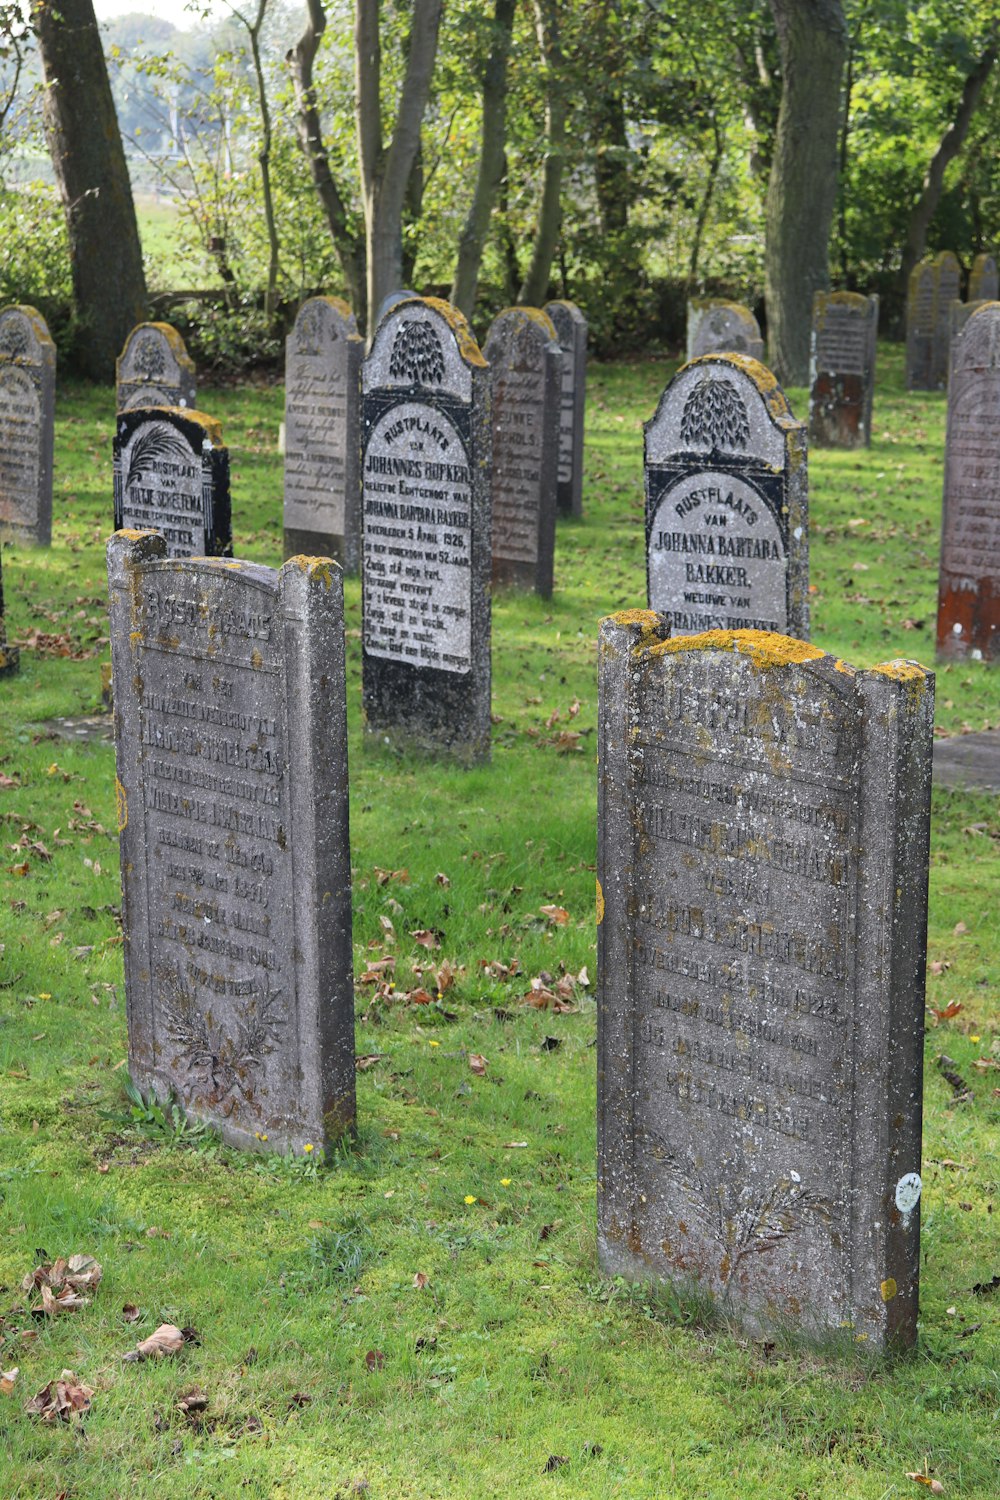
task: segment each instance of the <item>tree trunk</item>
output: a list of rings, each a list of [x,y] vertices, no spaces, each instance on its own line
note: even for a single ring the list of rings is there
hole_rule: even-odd
[[[714,110],[711,115],[714,145],[696,221],[689,264],[688,280],[689,288],[693,291],[697,281],[702,242],[724,153],[725,139]]]
[[[829,242],[837,189],[837,160],[842,76],[847,46],[847,31],[841,0],[771,0],[782,60],[782,95],[766,208],[765,275],[769,365],[783,382],[801,385],[808,381],[813,293],[829,286]]]
[[[277,283],[280,266],[280,244],[274,212],[270,170],[272,139],[272,125],[259,42],[261,29],[265,18],[268,0],[258,0],[256,19],[251,25],[234,7],[230,7],[247,29],[256,81],[261,122],[261,146],[258,157],[261,173],[262,193],[265,223],[269,246],[268,275],[265,299],[265,309],[268,320],[273,319],[277,301]]]
[[[473,314],[483,253],[493,206],[505,165],[507,77],[516,0],[495,0],[492,43],[482,77],[482,144],[477,178],[472,201],[460,238],[450,300],[471,320]]]
[[[362,195],[365,214],[369,332],[373,332],[372,322],[384,297],[402,286],[402,217],[411,172],[419,147],[423,115],[427,104],[436,55],[443,0],[414,0],[406,66],[392,138],[387,148],[383,146],[381,123],[381,100],[380,5],[379,0],[356,0],[355,39],[356,110]]]
[[[565,151],[566,102],[565,91],[565,65],[561,47],[558,0],[534,0],[537,35],[546,77],[546,106],[545,127],[546,149],[536,231],[531,262],[519,292],[518,302],[530,306],[541,306],[546,300],[551,269],[561,224],[561,190]]]
[[[94,380],[113,380],[116,361],[130,330],[147,316],[147,298],[140,241],[129,176],[92,0],[58,0],[58,5],[33,0],[32,13],[45,79],[45,126],[50,153],[66,216],[75,305],[80,325],[78,356],[82,370]]]
[[[995,30],[988,39],[984,50],[975,68],[966,78],[954,120],[944,133],[927,170],[919,198],[911,214],[902,258],[901,281],[904,291],[908,288],[910,273],[924,255],[928,229],[941,197],[946,169],[958,154],[964,142],[974,113],[998,54],[998,39]]]
[[[367,285],[365,267],[365,242],[333,177],[323,136],[313,77],[314,62],[326,27],[326,15],[322,0],[307,0],[306,26],[296,46],[285,55],[293,81],[298,109],[297,131],[300,144],[305,154],[341,267],[348,295],[359,329],[364,329],[367,321]]]

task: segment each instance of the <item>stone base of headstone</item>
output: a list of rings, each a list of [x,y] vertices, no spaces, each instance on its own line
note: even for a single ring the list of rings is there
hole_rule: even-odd
[[[490,671],[488,642],[485,652],[473,636],[471,672],[462,675],[380,659],[377,671],[370,671],[365,677],[363,715],[367,738],[398,751],[438,757],[444,753],[461,764],[472,765],[490,761],[489,701],[483,702],[483,688],[489,689]]]
[[[863,447],[870,444],[870,433],[865,430],[864,422],[865,398],[864,376],[823,372],[817,376],[812,388],[809,423],[809,442],[816,447],[845,448]]]
[[[550,531],[542,531],[539,536],[539,556],[535,562],[525,563],[494,556],[492,563],[492,581],[494,586],[509,586],[538,593],[542,598],[550,598],[553,590],[554,538]]]
[[[358,562],[356,558],[348,562],[345,558],[345,538],[326,533],[305,530],[284,528],[284,560],[299,555],[314,557],[328,557],[336,561],[345,572],[357,572]]]

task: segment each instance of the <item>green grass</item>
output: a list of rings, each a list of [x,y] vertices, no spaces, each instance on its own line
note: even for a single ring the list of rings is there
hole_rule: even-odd
[[[412,966],[447,959],[459,972],[438,1006],[405,1005],[358,987],[357,1051],[381,1059],[359,1075],[359,1140],[330,1165],[239,1156],[128,1099],[111,747],[56,743],[36,727],[49,716],[94,710],[105,656],[103,544],[111,525],[110,394],[65,383],[58,408],[55,543],[50,553],[4,548],[9,633],[25,642],[21,675],[0,691],[0,773],[18,783],[1,791],[3,952],[0,969],[0,1368],[21,1367],[13,1393],[0,1395],[0,1494],[22,1500],[194,1497],[666,1496],[694,1500],[872,1500],[928,1493],[904,1475],[927,1465],[951,1496],[994,1496],[1000,1447],[1000,1295],[971,1292],[1000,1271],[999,1073],[972,1064],[1000,1060],[1000,819],[994,797],[935,794],[931,891],[929,1003],[962,1009],[927,1034],[921,1336],[916,1356],[896,1364],[746,1339],[669,1291],[633,1290],[603,1278],[595,1258],[595,1005],[578,985],[576,1014],[541,1013],[520,1004],[533,975],[594,972],[596,625],[601,614],[643,602],[641,431],[671,366],[644,361],[591,370],[584,523],[560,523],[553,601],[502,593],[494,607],[494,753],[491,768],[461,773],[360,742],[358,583],[347,581],[356,974],[388,950],[397,954],[396,989],[436,985]],[[932,662],[945,400],[902,391],[900,351],[883,348],[872,452],[811,457],[814,640],[863,666],[901,653]],[[275,565],[280,560],[279,390],[250,387],[202,392],[231,444],[237,554]],[[40,1252],[96,1254],[105,1276],[91,1307],[38,1324],[24,1313],[20,1283]],[[1000,724],[1000,672],[973,663],[938,673],[938,723],[949,732]],[[24,1412],[25,1401],[65,1367],[96,1390],[84,1423],[50,1428]],[[198,1331],[173,1360],[123,1365],[120,1356],[163,1321]],[[959,1104],[934,1059],[950,1056],[974,1094]],[[177,1402],[197,1385],[208,1399],[200,1418],[183,1415]],[[408,934],[425,927],[444,933],[441,949],[428,954]],[[518,958],[522,975],[496,978],[481,963]],[[553,926],[539,909],[562,905],[570,922]],[[471,1052],[489,1059],[485,1078],[470,1070]],[[386,949],[380,917],[393,921],[396,945]],[[139,1325],[123,1321],[125,1303],[141,1308]]]

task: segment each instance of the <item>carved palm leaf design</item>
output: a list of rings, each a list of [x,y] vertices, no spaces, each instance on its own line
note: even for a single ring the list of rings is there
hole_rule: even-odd
[[[395,377],[405,379],[417,384],[438,385],[442,383],[445,373],[445,361],[439,337],[428,321],[404,322],[395,337],[390,358],[390,374]]]
[[[269,978],[265,977],[264,993],[247,997],[236,1011],[229,1014],[227,1024],[212,1026],[180,979],[158,998],[167,1035],[179,1051],[178,1062],[190,1077],[194,1074],[210,1091],[210,1103],[225,1114],[231,1113],[238,1095],[253,1105],[255,1088],[265,1059],[280,1043],[286,1019],[282,989],[271,990]]]
[[[749,422],[745,405],[738,391],[729,381],[706,376],[697,383],[685,402],[681,423],[681,440],[692,447],[705,447],[715,451],[734,451],[746,449],[750,435]]]
[[[181,437],[164,424],[155,424],[140,433],[133,442],[129,452],[128,468],[125,480],[126,493],[156,463],[171,459],[184,464],[191,464],[191,454],[187,445]]]

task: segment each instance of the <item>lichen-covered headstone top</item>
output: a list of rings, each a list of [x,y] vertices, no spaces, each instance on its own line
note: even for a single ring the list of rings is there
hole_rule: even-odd
[[[992,255],[984,253],[975,257],[970,273],[967,300],[971,302],[981,300],[985,301],[996,300],[1000,294],[1000,279],[996,260]]]
[[[116,529],[155,529],[164,536],[170,558],[231,555],[232,548],[228,451],[223,444],[220,424],[201,412],[151,407],[118,412],[114,445],[114,496]]]
[[[750,309],[738,303],[722,299],[692,300],[688,305],[687,354],[688,361],[710,353],[741,353],[759,361],[764,359],[764,345],[758,322]]]
[[[56,351],[43,317],[31,306],[9,306],[0,313],[0,534],[22,541],[48,546],[51,537]]]
[[[132,329],[117,362],[117,407],[119,411],[139,406],[162,406],[194,409],[197,405],[196,372],[181,335],[173,326],[165,322],[145,322]]]

